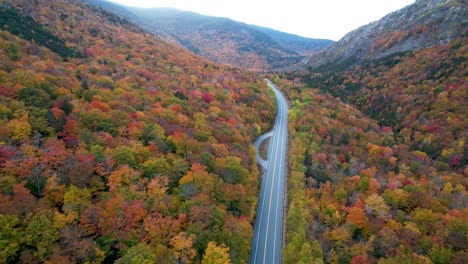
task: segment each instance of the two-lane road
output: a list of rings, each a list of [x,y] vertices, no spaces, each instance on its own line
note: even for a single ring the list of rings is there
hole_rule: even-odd
[[[254,235],[249,262],[251,264],[269,264],[282,263],[283,233],[283,223],[284,219],[283,215],[285,190],[286,164],[288,129],[288,105],[284,97],[271,81],[266,80],[268,84],[273,90],[275,94],[277,102],[277,114],[274,127],[272,131],[273,135],[269,145],[268,158],[266,172],[263,177],[257,212]]]

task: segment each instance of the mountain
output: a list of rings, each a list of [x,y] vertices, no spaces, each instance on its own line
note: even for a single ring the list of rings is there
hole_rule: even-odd
[[[0,263],[199,263],[214,252],[233,263],[247,263],[260,178],[252,142],[261,133],[269,129],[274,118],[274,101],[263,80],[254,73],[219,65],[154,36],[128,20],[96,6],[90,6],[79,0],[0,0],[0,245]]]
[[[154,34],[173,43],[177,44],[197,54],[216,62],[257,71],[263,71],[278,70],[289,67],[298,63],[304,59],[306,55],[312,54],[328,46],[333,41],[306,38],[266,28],[254,26],[232,20],[227,18],[207,16],[191,12],[170,8],[139,8],[122,6],[99,0],[86,0],[89,4],[98,5],[105,9],[119,14],[128,18]]]
[[[246,24],[237,22],[226,18],[204,16],[196,13],[164,8],[151,9],[135,8],[130,9],[148,26],[144,27],[151,32],[157,32],[152,29],[161,30],[170,35],[185,47],[194,52],[213,61],[254,70],[268,70],[275,69],[299,62],[304,57],[294,51],[289,50],[281,46],[266,34],[252,28]]]
[[[268,35],[276,42],[282,46],[286,48],[297,52],[303,55],[310,55],[322,50],[334,43],[334,41],[325,39],[315,39],[303,37],[296,35],[283,32],[269,28],[252,25],[250,26]]]
[[[352,64],[363,61],[381,58],[394,53],[416,50],[435,45],[445,44],[456,37],[467,34],[468,22],[468,6],[465,0],[417,0],[415,3],[397,11],[387,15],[380,20],[361,27],[347,34],[341,39],[320,53],[311,56],[308,65],[314,68],[323,65],[331,63],[340,64]]]

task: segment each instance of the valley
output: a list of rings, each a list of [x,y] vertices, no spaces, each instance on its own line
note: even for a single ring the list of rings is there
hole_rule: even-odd
[[[227,18],[206,16],[191,12],[170,8],[138,8],[122,6],[101,0],[87,0],[87,2],[122,15],[152,33],[173,44],[177,45],[216,62],[254,71],[274,71],[288,68],[303,61],[306,56],[313,54],[329,46],[334,41],[323,39],[312,39],[274,30],[270,28],[260,27],[239,22]]]
[[[468,263],[468,183],[467,112],[468,8],[464,0],[420,0],[346,34],[338,41],[307,38],[222,17],[213,17],[172,8],[147,8],[129,7],[102,0],[0,0],[0,263],[220,263],[348,263],[373,264],[400,263]]]

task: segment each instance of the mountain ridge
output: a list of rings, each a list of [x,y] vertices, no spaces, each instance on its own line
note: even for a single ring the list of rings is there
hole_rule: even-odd
[[[265,33],[272,37],[272,39],[279,43],[283,46],[287,48],[295,51],[305,55],[309,55],[314,53],[325,48],[336,41],[325,39],[309,38],[290,33],[280,31],[267,27],[260,26],[254,25],[249,25],[256,29]]]
[[[148,31],[160,37],[216,62],[257,71],[263,71],[280,70],[299,63],[307,56],[324,48],[332,42],[328,40],[304,38],[296,35],[262,27],[250,25],[227,18],[202,15],[198,13],[171,8],[146,8],[128,7],[121,5],[114,9],[112,2],[97,0],[85,0],[89,3],[117,13],[126,17],[140,25]]]
[[[309,62],[306,66],[314,68],[331,63],[339,64],[346,63],[355,63],[384,57],[395,53],[421,49],[427,47],[439,44],[446,44],[452,39],[458,36],[467,34],[468,16],[467,6],[462,3],[466,1],[450,0],[418,0],[413,4],[391,13],[385,16],[381,19],[360,27],[348,33],[341,39],[324,50],[309,57]]]

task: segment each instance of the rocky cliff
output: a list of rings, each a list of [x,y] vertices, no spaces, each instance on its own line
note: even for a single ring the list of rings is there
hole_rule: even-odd
[[[417,0],[415,3],[397,11],[387,15],[380,20],[361,27],[347,34],[343,38],[320,53],[311,56],[307,65],[313,68],[329,63],[346,64],[351,64],[362,61],[380,58],[395,53],[416,50],[435,45],[444,44],[457,37],[467,35],[468,16],[466,0]]]

